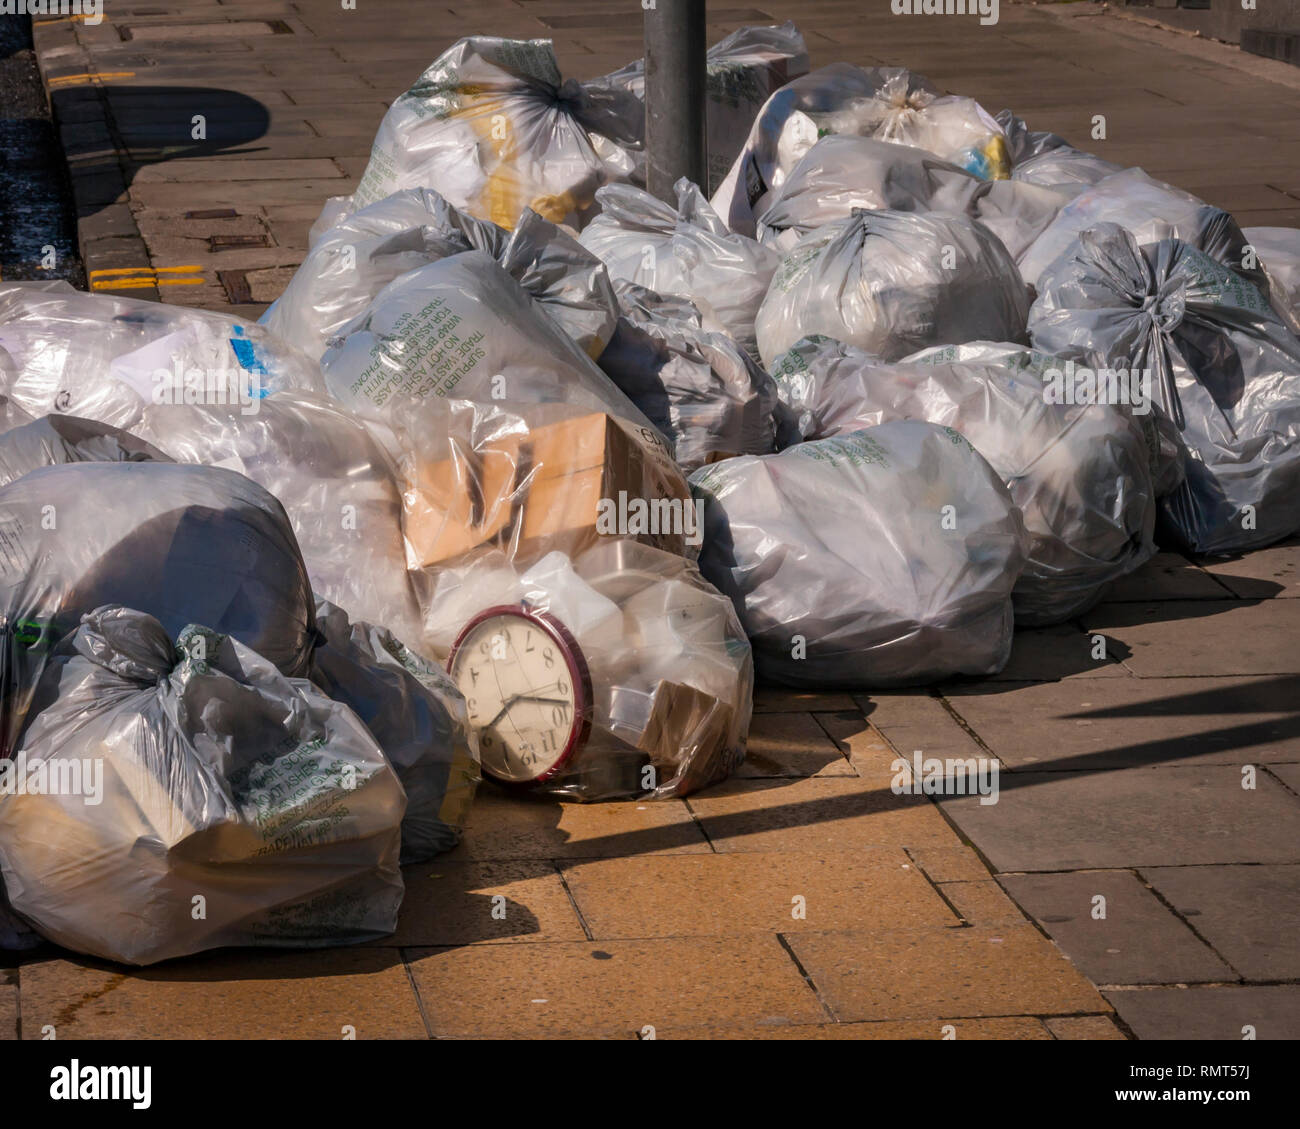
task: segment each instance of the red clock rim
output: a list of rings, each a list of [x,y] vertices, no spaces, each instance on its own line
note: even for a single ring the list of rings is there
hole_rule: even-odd
[[[454,678],[453,669],[455,658],[465,640],[475,627],[489,619],[504,615],[511,615],[531,621],[552,637],[560,648],[570,674],[575,693],[575,720],[565,747],[560,756],[543,774],[528,780],[511,780],[495,775],[479,760],[484,773],[497,783],[508,787],[529,788],[545,782],[558,774],[589,736],[594,695],[588,664],[577,640],[562,622],[548,612],[521,604],[509,605],[495,605],[474,614],[460,630],[448,654],[447,663],[448,675]]]

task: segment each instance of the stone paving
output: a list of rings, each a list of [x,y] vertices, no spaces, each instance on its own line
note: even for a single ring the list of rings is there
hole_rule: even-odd
[[[134,972],[43,949],[0,974],[0,1036],[117,1037],[337,1037],[349,1025],[362,1037],[709,1037],[1070,1039],[1300,1037],[1300,647],[1300,541],[1231,561],[1198,563],[1163,553],[1074,624],[1018,634],[1011,665],[996,678],[916,692],[862,695],[759,692],[748,762],[733,780],[682,801],[582,806],[518,800],[484,787],[463,845],[440,860],[410,870],[399,933],[371,947],[316,953],[225,952]],[[323,198],[351,190],[386,102],[453,39],[472,32],[553,37],[566,75],[596,76],[640,54],[639,5],[632,0],[481,0],[473,5],[394,0],[345,13],[334,0],[113,4],[99,28],[58,21],[36,28],[36,43],[72,165],[87,269],[100,284],[131,277],[130,294],[257,314],[297,264]],[[892,18],[883,0],[710,5],[710,42],[743,23],[797,19],[814,62],[903,63],[997,111],[1005,105],[1097,153],[1172,181],[1234,212],[1242,224],[1300,225],[1300,71],[1079,4],[1003,8],[992,28],[964,18]],[[920,749],[928,757],[995,757],[1001,770],[998,803],[894,794],[892,761]],[[207,142],[189,140],[194,113],[208,118]],[[1106,115],[1108,140],[1089,140],[1093,115]]]

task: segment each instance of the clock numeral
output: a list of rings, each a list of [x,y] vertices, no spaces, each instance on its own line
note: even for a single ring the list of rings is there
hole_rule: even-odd
[[[567,706],[556,706],[552,708],[552,714],[553,724],[558,726],[567,724],[569,719]]]
[[[554,653],[552,648],[545,648],[542,653],[544,662],[547,669],[554,667]]]
[[[547,731],[542,734],[542,740],[543,748],[549,752],[555,752],[557,747],[555,736],[552,731]]]

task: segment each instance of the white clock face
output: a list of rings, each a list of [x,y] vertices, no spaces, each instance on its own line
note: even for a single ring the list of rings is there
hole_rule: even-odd
[[[503,612],[474,624],[461,638],[451,661],[450,675],[467,702],[470,723],[478,730],[482,770],[497,779],[516,783],[531,782],[546,775],[571,752],[583,727],[583,695],[574,677],[569,645],[543,623],[526,615]]]

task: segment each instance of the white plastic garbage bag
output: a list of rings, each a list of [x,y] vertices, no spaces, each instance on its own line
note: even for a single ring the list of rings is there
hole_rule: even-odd
[[[438,667],[415,654],[384,628],[349,619],[345,611],[325,601],[318,601],[316,622],[324,641],[313,652],[311,680],[331,698],[349,707],[369,729],[401,781],[408,802],[402,824],[401,862],[405,864],[421,861],[455,846],[460,839],[479,780],[477,737],[469,725],[464,697]]]
[[[78,463],[39,468],[0,488],[0,615],[4,617],[3,647],[0,651],[0,682],[5,694],[4,731],[0,735],[0,753],[9,748],[24,718],[30,692],[46,662],[51,644],[76,627],[82,615],[103,604],[130,601],[175,634],[188,623],[205,621],[251,647],[288,676],[304,676],[317,638],[311,587],[289,523],[280,503],[252,481],[228,470],[160,462]]]
[[[157,619],[113,605],[92,611],[52,658],[39,684],[34,714],[1,770],[22,775],[24,787],[0,794],[0,870],[12,907],[49,939],[80,953],[139,966],[223,946],[322,946],[361,942],[393,932],[404,888],[398,867],[399,827],[405,803],[401,785],[371,734],[351,710],[325,696],[304,680],[287,678],[253,650],[204,627],[186,626],[174,645]]]
[[[1270,292],[1275,308],[1288,314],[1300,325],[1300,229],[1276,227],[1251,227],[1243,229],[1243,235],[1269,278]]]
[[[754,222],[770,202],[768,198],[817,140],[828,134],[847,134],[918,147],[983,179],[1006,179],[1011,173],[1003,128],[972,99],[940,95],[924,78],[902,68],[859,68],[837,63],[792,82],[772,96],[757,117],[744,148],[714,196],[712,204],[733,230],[754,235]]]
[[[887,74],[879,90],[868,98],[851,98],[820,122],[821,129],[832,134],[852,134],[912,146],[931,152],[984,179],[1007,179],[1011,172],[1003,127],[975,101],[967,97],[937,94],[917,85],[908,73]]]
[[[804,339],[782,359],[775,372],[783,397],[800,416],[805,436],[814,439],[851,432],[896,419],[919,419],[958,430],[995,469],[1023,514],[1029,540],[1025,566],[1013,592],[1017,626],[1040,626],[1067,620],[1094,604],[1106,583],[1135,569],[1154,554],[1155,499],[1143,430],[1122,406],[1061,402],[1050,385],[1056,360],[1023,347],[991,343],[926,350],[899,363],[885,364],[858,349],[832,341]],[[981,353],[980,359],[958,360],[954,353]],[[1136,410],[1150,411],[1149,399]]]
[[[1267,545],[1300,529],[1300,341],[1287,329],[1257,288],[1210,256],[1182,240],[1166,239],[1140,247],[1133,234],[1115,224],[1100,224],[1084,233],[1041,278],[1039,296],[1029,316],[1034,347],[1093,368],[1151,369],[1156,406],[1178,426],[1187,449],[1185,482],[1162,501],[1163,518],[1184,548],[1196,553],[1230,553]]]
[[[693,310],[686,312],[650,290],[624,282],[619,286],[625,315],[600,360],[600,367],[674,445],[677,462],[688,472],[705,463],[733,455],[769,453],[778,448],[781,429],[778,392],[770,376],[731,337],[704,328],[702,316]]]
[[[789,172],[826,131],[829,115],[856,101],[869,101],[892,80],[891,89],[909,94],[938,93],[925,78],[899,67],[863,69],[846,63],[836,63],[795,79],[774,93],[758,112],[743,147],[725,178],[712,195],[712,206],[732,231],[754,237],[757,217],[766,208],[766,195],[781,185]]]
[[[378,129],[366,171],[350,199],[331,203],[323,214],[324,226],[332,226],[341,212],[354,211],[403,189],[426,187],[436,190],[453,205],[509,229],[528,207],[550,220],[580,227],[592,210],[595,190],[612,178],[624,178],[634,167],[624,148],[641,148],[644,133],[643,106],[633,94],[610,87],[562,80],[550,40],[514,40],[474,35],[460,40],[441,55],[389,109]]]
[[[276,497],[290,518],[316,596],[333,602],[358,619],[385,627],[409,646],[419,648],[420,615],[406,566],[401,529],[401,494],[394,465],[364,424],[328,397],[283,392],[260,402],[256,413],[247,415],[237,408],[179,404],[150,406],[134,431],[178,462],[222,467],[243,474]]]
[[[594,257],[583,250],[568,233],[526,208],[512,232],[459,210],[429,188],[400,191],[342,219],[338,224],[320,233],[283,293],[263,315],[260,323],[313,358],[321,357],[333,337],[362,312],[386,284],[412,270],[462,252],[478,250],[494,258],[591,356],[597,356],[611,337],[618,307],[610,283]]]
[[[680,295],[689,298],[705,315],[713,317],[739,345],[757,357],[754,329],[755,317],[782,256],[743,235],[731,233],[694,184],[684,178],[676,183],[677,209],[630,185],[610,185],[596,193],[602,211],[582,233],[581,243],[603,261],[613,279],[623,279],[664,295]]]
[[[1186,242],[1267,291],[1266,275],[1245,256],[1246,240],[1232,216],[1173,186],[1152,179],[1141,168],[1130,168],[1103,178],[1062,207],[1054,221],[1019,260],[1021,271],[1027,283],[1036,286],[1046,269],[1062,256],[1082,232],[1101,223],[1115,223],[1131,232],[1140,246],[1170,237]]]
[[[502,267],[480,250],[443,259],[402,275],[381,290],[363,312],[339,331],[320,361],[329,391],[350,409],[369,421],[391,429],[397,422],[394,404],[452,398],[492,404],[565,401],[581,409],[616,413],[639,424],[648,423],[555,320],[542,313],[531,297]]]
[[[756,320],[759,353],[769,367],[800,338],[818,333],[860,347],[886,360],[897,359],[924,347],[978,340],[1020,341],[1024,335],[1029,300],[1016,267],[1002,242],[980,223],[959,216],[936,213],[854,210],[851,217],[816,229],[800,241],[779,267]]]
[[[65,284],[50,286],[0,282],[0,342],[14,365],[4,392],[30,415],[69,414],[130,429],[149,403],[189,403],[230,404],[255,412],[258,401],[281,390],[324,391],[318,365],[256,324],[218,313],[77,291]]]
[[[437,572],[429,610],[430,636],[449,654],[448,669],[469,702],[471,721],[479,725],[483,773],[507,783],[576,800],[684,796],[726,775],[742,760],[752,705],[753,659],[732,605],[702,579],[694,565],[679,556],[629,540],[607,540],[575,555],[555,551],[522,570],[499,553]]]
[[[706,55],[706,105],[708,178],[710,192],[725,178],[757,113],[771,95],[793,79],[806,75],[810,65],[805,41],[795,25],[788,21],[779,26],[748,26],[736,30],[709,48]],[[642,103],[645,98],[645,59],[639,59],[597,81],[635,94]],[[638,165],[636,179],[644,182],[644,154],[632,154]]]
[[[704,576],[732,598],[753,646],[758,675],[784,686],[862,689],[924,683],[956,674],[987,675],[1000,670],[1009,656],[1012,637],[1011,591],[1023,564],[1026,541],[1021,515],[996,473],[958,432],[921,421],[901,420],[845,435],[799,444],[773,456],[730,459],[695,472],[691,481],[704,500],[706,535],[700,563]]]
[[[1044,188],[1011,180],[986,181],[919,148],[855,136],[831,135],[820,139],[793,168],[781,187],[768,195],[769,204],[759,218],[758,235],[763,243],[787,253],[802,236],[826,224],[850,216],[854,208],[959,214],[981,221],[999,237],[1013,257],[1022,253],[1050,224],[1068,197]]]

